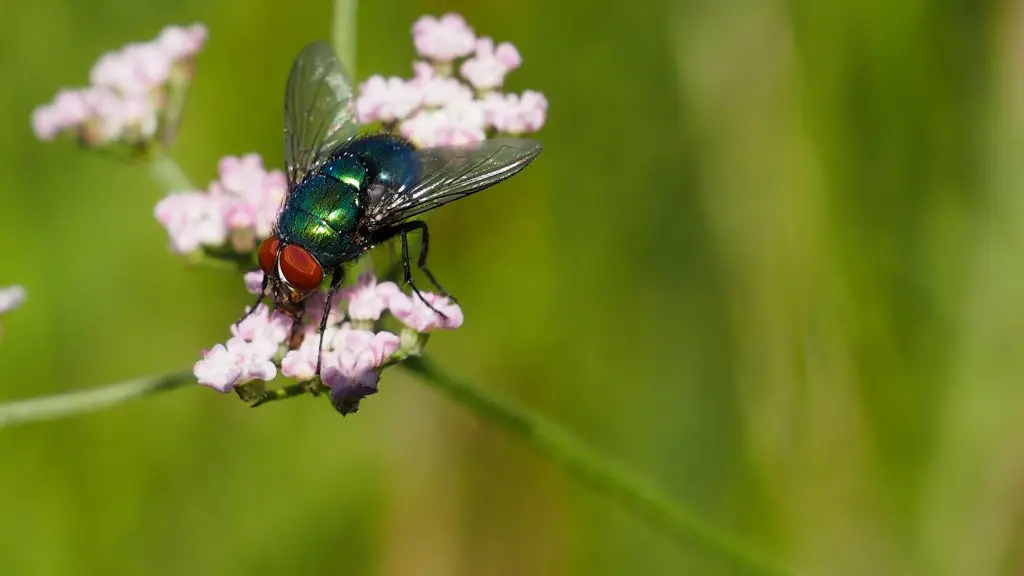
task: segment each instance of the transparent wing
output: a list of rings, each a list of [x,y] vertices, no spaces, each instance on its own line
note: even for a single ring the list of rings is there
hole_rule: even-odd
[[[412,185],[394,189],[384,189],[371,194],[367,212],[373,227],[379,229],[399,222],[485,189],[513,176],[532,162],[543,149],[540,143],[530,139],[508,138],[489,139],[472,145],[425,148],[416,151],[420,164],[420,176]]]
[[[285,98],[285,160],[290,188],[294,188],[309,172],[319,166],[335,148],[355,135],[357,131],[352,84],[343,66],[332,48],[324,41],[316,41],[307,45],[295,59],[287,83]]]

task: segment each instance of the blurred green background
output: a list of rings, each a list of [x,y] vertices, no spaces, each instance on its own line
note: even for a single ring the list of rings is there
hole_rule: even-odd
[[[661,484],[707,518],[807,574],[1021,574],[1024,568],[1024,163],[1024,1],[814,2],[810,0],[519,0],[514,3],[391,0],[363,3],[359,15],[359,74],[410,75],[412,22],[423,13],[462,12],[479,34],[516,43],[525,61],[507,88],[542,90],[550,100],[544,155],[517,179],[431,214],[432,268],[464,306],[466,325],[431,340],[428,352],[445,367],[542,412]],[[736,574],[719,560],[682,546],[573,481],[521,444],[396,369],[355,417],[342,419],[325,404],[307,398],[251,411],[242,403],[197,386],[64,421],[0,430],[0,575],[141,574],[555,575]],[[30,300],[2,321],[0,399],[46,394],[189,366],[201,349],[221,341],[249,298],[235,274],[187,266],[171,253],[152,209],[163,193],[143,169],[33,138],[28,115],[62,86],[86,84],[90,66],[106,50],[154,37],[165,24],[204,21],[210,32],[174,155],[197,183],[210,182],[220,156],[258,151],[273,168],[281,165],[282,92],[291,60],[304,43],[330,33],[329,1],[234,0],[130,3],[112,0],[6,1],[0,4],[0,285],[23,284]]]

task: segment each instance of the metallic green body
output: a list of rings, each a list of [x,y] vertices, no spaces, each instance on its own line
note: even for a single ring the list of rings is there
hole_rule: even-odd
[[[356,232],[363,219],[371,188],[379,193],[382,189],[403,190],[415,184],[420,177],[422,168],[413,146],[403,139],[387,134],[376,134],[353,139],[336,151],[331,160],[297,186],[287,199],[279,218],[276,232],[283,244],[296,244],[306,249],[328,273],[346,260],[360,255],[365,247],[357,244],[360,239]]]
[[[362,162],[355,155],[343,155],[333,159],[299,185],[290,195],[280,215],[277,225],[277,233],[283,243],[299,245],[307,250],[321,265],[326,272],[340,265],[352,248],[353,234],[363,213],[359,195],[366,182],[366,170]]]

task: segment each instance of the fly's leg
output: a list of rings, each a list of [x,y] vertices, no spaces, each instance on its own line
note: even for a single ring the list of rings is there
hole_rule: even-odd
[[[254,304],[250,308],[235,324],[239,324],[251,315],[258,307],[262,302],[266,296],[268,280],[265,274],[264,276],[260,293]]]
[[[303,339],[303,314],[301,309],[299,313],[293,316],[293,320],[290,335],[287,342],[289,350],[295,350],[301,346]]]
[[[407,234],[405,230],[400,231],[402,250],[402,258],[404,277],[405,281],[410,287],[417,297],[422,301],[434,312],[443,318],[447,319],[446,315],[434,307],[431,303],[426,300],[414,282],[412,277],[410,263]]]
[[[332,272],[331,284],[326,296],[324,312],[319,325],[319,339],[316,372],[312,380],[278,389],[264,391],[251,406],[256,407],[271,401],[280,400],[307,393],[318,395],[324,388],[320,375],[324,336],[331,309],[331,302],[343,279],[343,270],[339,267]],[[290,348],[295,349],[300,345],[303,328],[302,315],[300,314],[294,317],[292,333],[289,339]]]
[[[429,280],[442,296],[449,298],[453,303],[457,303],[457,299],[453,296],[439,284],[432,273],[426,266],[429,246],[429,231],[425,222],[419,221],[411,221],[402,224],[402,233],[403,237],[419,229],[421,237],[421,243],[420,252],[417,263],[417,267],[422,270]],[[408,262],[407,254],[404,259]]]
[[[339,287],[343,280],[343,271],[339,265],[332,273],[332,277],[329,289],[326,296],[323,315],[320,322],[319,331],[319,341],[317,359],[317,364],[315,374],[318,379],[320,375],[324,334],[328,321],[331,310],[331,302]]]
[[[427,225],[421,221],[409,221],[380,230],[372,236],[370,244],[377,244],[385,242],[397,236],[400,237],[402,250],[402,263],[404,282],[408,284],[416,296],[422,301],[434,312],[447,320],[446,315],[426,300],[416,285],[411,272],[411,259],[409,253],[408,234],[414,231],[421,231],[422,235],[421,252],[418,262],[418,266],[426,275],[443,296],[448,297],[454,302],[454,298],[437,283],[432,274],[425,266],[428,243]]]

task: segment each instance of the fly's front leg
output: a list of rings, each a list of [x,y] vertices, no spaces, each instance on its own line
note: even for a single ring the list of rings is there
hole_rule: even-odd
[[[251,315],[258,307],[266,296],[267,287],[268,283],[268,279],[266,275],[264,275],[260,293],[254,304],[250,308],[235,324],[239,324]]]
[[[252,406],[258,406],[268,402],[287,398],[304,393],[310,393],[316,396],[325,389],[320,376],[324,335],[331,309],[331,302],[343,279],[343,270],[339,267],[332,272],[331,284],[326,296],[323,314],[320,321],[318,349],[316,369],[314,377],[310,380],[280,389],[264,391]],[[289,347],[294,350],[300,346],[303,334],[303,323],[304,309],[300,307],[299,312],[293,319],[292,333],[289,339]]]
[[[325,299],[324,310],[319,327],[319,339],[316,368],[314,382],[320,381],[314,385],[312,391],[315,395],[318,391],[317,389],[322,383],[320,376],[324,335],[331,310],[331,306],[332,300],[343,280],[344,274],[340,266],[333,271],[330,286]]]
[[[287,343],[290,350],[298,349],[301,345],[304,338],[303,329],[303,317],[304,315],[300,309],[299,313],[292,317],[292,325],[289,337]]]

